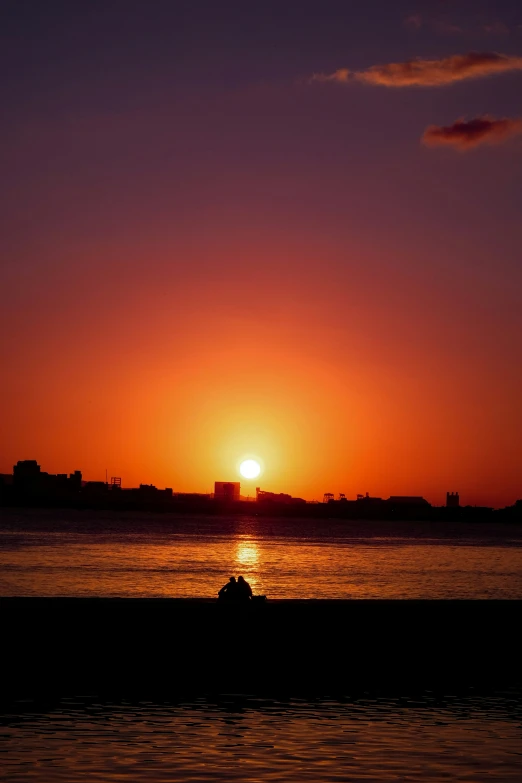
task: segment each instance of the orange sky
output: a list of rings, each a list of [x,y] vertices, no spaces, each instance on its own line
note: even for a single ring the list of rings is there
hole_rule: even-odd
[[[0,317],[1,407],[0,472],[10,472],[17,459],[36,459],[49,473],[82,470],[87,480],[121,475],[124,487],[148,482],[180,491],[211,491],[214,480],[235,480],[240,456],[260,456],[266,467],[258,482],[242,482],[243,495],[261,488],[319,500],[325,492],[423,495],[433,503],[444,503],[446,490],[459,491],[463,503],[505,505],[522,496],[522,270],[521,265],[522,142],[519,136],[465,150],[452,142],[458,117],[517,116],[522,74],[508,72],[440,86],[393,87],[310,79],[345,68],[365,73],[375,66],[423,56],[439,71],[472,47],[469,39],[445,38],[436,25],[404,26],[407,5],[372,0],[359,15],[334,3],[320,11],[299,7],[300,25],[273,3],[263,11],[237,4],[232,27],[226,10],[207,2],[205,15],[186,4],[182,27],[168,2],[121,18],[109,2],[101,25],[95,6],[56,8],[47,16],[17,14],[14,4],[1,36],[10,78],[4,88],[5,123],[1,129],[4,187],[0,196]],[[458,25],[477,31],[472,46],[486,52],[492,45],[470,10]],[[443,147],[427,147],[420,142],[428,126],[451,141]],[[501,43],[514,64],[520,48],[514,38]]]
[[[241,456],[259,456],[266,468],[259,482],[242,482],[242,494],[254,494],[256,484],[276,492],[285,491],[309,499],[322,498],[323,493],[422,494],[435,503],[443,503],[445,490],[460,490],[463,502],[504,504],[516,499],[521,449],[514,424],[520,421],[519,397],[520,367],[506,362],[500,350],[483,358],[475,334],[458,332],[460,353],[454,351],[456,313],[445,310],[446,323],[436,330],[424,317],[426,302],[405,292],[390,291],[387,298],[362,280],[355,293],[340,279],[335,287],[304,273],[293,285],[282,272],[265,275],[259,273],[270,250],[262,246],[248,250],[248,262],[258,283],[249,278],[223,281],[208,272],[205,286],[175,286],[173,281],[130,278],[69,282],[65,305],[58,280],[40,310],[40,329],[21,314],[12,325],[8,383],[2,386],[2,408],[10,413],[4,423],[1,471],[9,471],[15,459],[36,458],[49,473],[81,469],[88,480],[120,475],[126,487],[148,482],[182,491],[211,491],[214,480],[237,480],[236,465]],[[292,252],[310,263],[322,248],[288,247],[281,254],[281,268]],[[135,268],[146,259],[133,257]]]

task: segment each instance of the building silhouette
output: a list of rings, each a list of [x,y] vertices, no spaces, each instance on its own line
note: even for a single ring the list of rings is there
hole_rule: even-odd
[[[218,482],[215,482],[214,491],[214,499],[227,502],[240,502],[240,482]]]
[[[429,502],[421,496],[390,496],[387,502],[393,505],[422,506],[430,506]]]
[[[305,499],[293,497],[291,495],[284,493],[275,493],[267,491],[263,491],[258,486],[256,489],[256,496],[257,502],[262,502],[289,504],[299,504],[306,503]]]
[[[51,474],[41,471],[41,467],[36,460],[20,460],[13,468],[13,485],[16,489],[35,494],[42,493],[64,493],[79,492],[82,487],[82,472],[77,470],[70,474]]]
[[[460,505],[459,492],[446,492],[446,507],[451,508],[458,508]]]
[[[13,478],[15,484],[22,483],[26,481],[33,481],[38,480],[45,474],[42,474],[40,466],[36,460],[19,460],[13,468]]]

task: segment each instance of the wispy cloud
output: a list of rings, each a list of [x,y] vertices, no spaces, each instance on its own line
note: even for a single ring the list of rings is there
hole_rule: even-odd
[[[403,62],[372,66],[364,71],[351,71],[345,68],[341,68],[330,74],[319,73],[312,75],[311,82],[335,82],[345,84],[353,80],[369,84],[390,87],[425,86],[442,86],[469,79],[473,79],[516,70],[522,70],[522,57],[491,52],[470,52],[470,53],[432,60],[419,58]]]
[[[455,21],[454,17],[451,13],[430,15],[422,14],[418,12],[413,12],[402,19],[403,26],[415,32],[421,29],[427,28],[438,34],[452,36],[461,35],[474,36],[487,34],[490,35],[505,36],[509,34],[512,28],[505,22],[499,19],[476,21],[463,25],[459,22]]]
[[[446,20],[435,20],[433,23],[433,29],[438,33],[442,35],[456,35],[461,34],[466,31],[459,25],[455,23],[450,22]]]
[[[347,83],[351,77],[351,73],[348,69],[342,68],[330,74],[319,73],[312,76],[310,81],[315,82],[330,82]]]
[[[508,26],[504,23],[500,21],[494,21],[496,22],[487,23],[482,26],[483,31],[489,34],[500,35],[507,35],[510,31]]]
[[[448,34],[452,35],[464,32],[461,26],[446,19],[437,17],[421,15],[420,13],[413,13],[403,18],[403,26],[412,30],[417,31],[426,27],[433,30],[437,33],[446,35]]]
[[[364,71],[355,73],[355,78],[366,83],[391,87],[418,86],[441,86],[468,79],[477,78],[515,70],[522,70],[522,57],[506,55],[494,52],[472,52],[462,55],[455,55],[445,58],[433,60],[423,59],[415,59],[400,63],[391,63],[383,65],[375,65]]]
[[[403,22],[404,26],[412,28],[418,30],[423,26],[423,19],[420,13],[414,13],[404,18]]]
[[[425,146],[449,146],[460,151],[465,151],[483,144],[499,144],[511,137],[522,133],[522,119],[516,118],[505,118],[497,119],[487,116],[482,116],[468,120],[460,119],[448,127],[431,125],[426,129],[421,140]]]

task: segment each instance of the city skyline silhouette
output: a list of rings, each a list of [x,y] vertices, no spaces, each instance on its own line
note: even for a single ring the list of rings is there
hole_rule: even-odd
[[[331,516],[349,519],[418,519],[447,519],[467,521],[522,521],[522,498],[500,510],[501,516],[493,516],[494,508],[465,503],[461,506],[460,492],[446,491],[444,503],[431,503],[422,496],[401,494],[384,498],[361,492],[352,497],[345,492],[324,492],[321,504],[317,499],[308,500],[283,492],[275,492],[256,486],[254,495],[241,493],[241,481],[215,481],[213,491],[187,493],[171,487],[159,488],[155,485],[141,482],[138,487],[127,487],[120,476],[106,476],[105,481],[85,480],[80,469],[70,473],[53,474],[42,470],[37,460],[19,460],[13,467],[12,473],[0,474],[0,506],[31,506],[139,510],[170,511],[174,513],[214,513],[228,515],[232,513],[261,513],[275,516],[279,514],[297,516]]]

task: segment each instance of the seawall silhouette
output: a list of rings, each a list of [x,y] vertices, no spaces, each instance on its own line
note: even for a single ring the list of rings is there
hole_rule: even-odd
[[[410,687],[429,688],[504,686],[521,682],[518,637],[522,606],[521,601],[397,601],[375,600],[333,601],[268,601],[264,604],[224,604],[203,599],[1,598],[3,698],[82,694],[170,697],[191,693],[352,693],[360,690]]]

